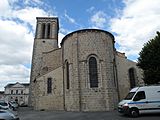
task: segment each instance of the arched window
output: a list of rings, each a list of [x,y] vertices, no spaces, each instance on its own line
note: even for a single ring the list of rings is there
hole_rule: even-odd
[[[45,23],[42,24],[42,27],[41,31],[42,29],[41,36],[43,40],[45,37]]]
[[[97,61],[95,57],[90,57],[89,60],[89,74],[90,84],[90,88],[98,87],[98,79],[97,66]]]
[[[69,64],[70,63],[66,62],[66,83],[67,87],[66,85],[67,89],[69,89],[70,85],[69,81],[70,83],[69,78]]]
[[[48,23],[47,26],[47,38],[50,38],[50,23]]]
[[[52,93],[52,78],[48,78],[47,81],[47,93],[49,93],[47,94]]]
[[[130,88],[134,88],[136,85],[136,80],[135,73],[135,69],[134,68],[130,68],[129,70],[129,74],[130,84]]]

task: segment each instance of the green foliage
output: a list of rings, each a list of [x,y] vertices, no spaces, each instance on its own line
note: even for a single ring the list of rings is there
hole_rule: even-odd
[[[156,35],[154,39],[152,39],[146,43],[139,54],[141,56],[138,58],[138,62],[137,66],[139,66],[142,70],[143,68],[144,74],[144,82],[147,84],[156,84],[160,82],[160,32],[157,32],[157,37]]]

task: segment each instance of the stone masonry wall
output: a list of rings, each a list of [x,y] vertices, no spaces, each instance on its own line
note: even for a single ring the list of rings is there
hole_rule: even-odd
[[[36,84],[35,89],[36,87],[36,96],[35,109],[38,110],[44,109],[49,110],[64,110],[64,104],[63,100],[64,102],[63,93],[63,79],[62,66],[58,68],[38,78]],[[49,95],[47,92],[47,80],[48,78],[52,78],[52,91]]]
[[[124,54],[120,53],[122,54],[117,54],[116,57],[117,70],[118,78],[118,82],[119,92],[120,100],[121,100],[127,95],[130,90],[130,83],[129,76],[129,72],[128,72],[130,68],[134,68],[136,71],[136,86],[142,85],[143,84],[142,77],[142,70],[140,69],[136,66],[136,62],[131,61],[126,58]]]
[[[80,111],[79,96],[79,79],[78,77],[79,73],[77,65],[78,67],[78,60],[77,55],[78,53],[77,48],[77,44],[76,37],[74,34],[73,38],[73,42],[71,39],[67,39],[67,41],[66,41],[64,46],[62,46],[63,55],[64,71],[65,72],[64,75],[64,84],[65,96],[64,94],[65,98],[65,110],[70,111]],[[69,72],[70,88],[68,89],[66,88],[67,84],[66,86],[66,72],[65,61],[68,61],[69,65]]]
[[[64,58],[63,61],[64,63],[66,59],[69,63],[70,81],[70,89],[65,89],[65,104],[66,110],[70,110],[85,111],[105,111],[109,110],[114,109],[115,105],[117,102],[117,97],[113,98],[117,93],[114,82],[113,63],[114,55],[113,40],[110,36],[110,35],[104,32],[100,31],[80,31],[82,32],[77,32],[70,35],[64,42],[62,48],[64,52],[63,53]],[[89,77],[88,63],[88,59],[91,55],[92,56],[96,57],[97,61],[98,73],[98,88],[90,88]],[[64,77],[65,85],[63,86],[66,86],[66,77]]]
[[[44,52],[43,55],[43,61],[41,69],[41,74],[44,74],[50,71],[54,70],[59,67],[62,66],[62,49],[58,48],[60,49],[56,49],[48,52]]]
[[[41,70],[43,63],[43,58],[42,54],[43,52],[47,52],[58,48],[58,19],[53,17],[38,17],[37,19],[36,34],[35,36],[33,49],[32,62],[31,72],[30,79],[30,87],[29,104],[30,106],[34,106],[36,97],[35,90],[35,84],[37,77],[39,77],[41,74]],[[47,37],[43,37],[43,32],[42,25],[45,24],[47,25],[49,23],[50,24],[50,28],[51,28],[50,32],[50,36],[46,39],[43,39]],[[45,35],[47,35],[47,30],[49,33],[48,29],[45,29]],[[49,26],[46,26],[46,27],[47,28]]]

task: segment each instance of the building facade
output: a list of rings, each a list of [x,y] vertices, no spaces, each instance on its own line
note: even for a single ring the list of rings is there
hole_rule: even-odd
[[[112,110],[117,107],[118,101],[124,97],[131,88],[136,86],[142,84],[142,71],[136,67],[136,63],[127,59],[124,53],[117,52],[114,46],[115,41],[114,36],[110,33],[106,31],[97,29],[86,29],[75,31],[65,36],[62,40],[61,44],[61,48],[58,47],[58,33],[59,27],[58,22],[58,18],[50,17],[37,17],[37,26],[33,49],[32,63],[30,85],[30,97],[29,102],[31,107],[32,106],[36,109],[60,110],[73,111],[107,111]]]
[[[0,100],[4,100],[5,98],[4,91],[0,91]]]
[[[7,84],[5,87],[5,101],[14,101],[18,102],[19,105],[28,105],[29,91],[29,83],[22,83],[16,82],[18,83],[11,84]]]

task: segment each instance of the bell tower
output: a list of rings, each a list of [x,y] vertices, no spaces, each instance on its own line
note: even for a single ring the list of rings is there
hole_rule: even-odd
[[[52,44],[55,49],[58,48],[58,33],[59,27],[58,22],[58,18],[52,17],[37,17],[37,23],[36,32],[35,39],[38,39],[46,42],[47,41],[52,41]]]
[[[30,80],[30,90],[29,105],[32,106],[36,103],[35,102],[36,96],[34,95],[36,87],[36,78],[40,76],[41,74],[42,65],[43,61],[43,52],[48,52],[50,51],[58,48],[58,33],[59,27],[58,18],[56,17],[37,17],[37,22],[35,35],[33,48],[32,61],[31,71]]]

